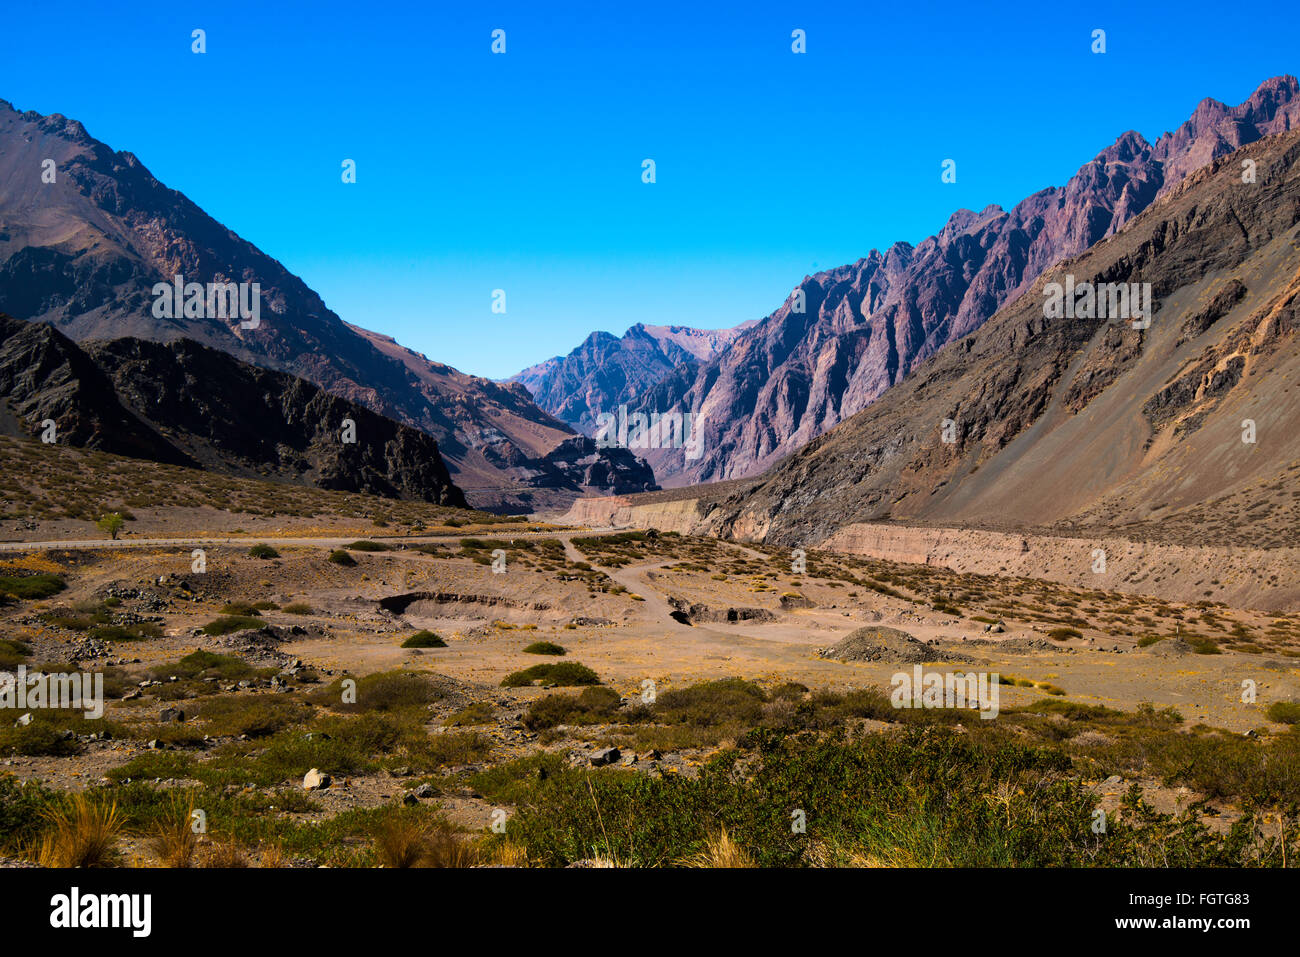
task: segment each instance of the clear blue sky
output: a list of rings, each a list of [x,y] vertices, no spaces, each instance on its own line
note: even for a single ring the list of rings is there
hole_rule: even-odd
[[[1127,128],[1152,139],[1183,121],[1206,95],[1235,105],[1269,76],[1300,71],[1298,6],[1282,3],[1255,11],[1205,2],[1056,4],[744,2],[373,4],[320,0],[311,4],[235,3],[25,4],[5,11],[0,95],[18,108],[73,116],[110,147],[135,152],[154,174],[305,279],[339,315],[469,372],[498,378],[572,347],[596,328],[620,334],[634,322],[723,327],[769,314],[806,273],[852,261],[898,240],[918,241],[938,229],[954,209],[1013,204],[1036,189],[1059,184]],[[507,54],[489,52],[494,28],[507,30]],[[1094,28],[1107,30],[1107,54],[1089,52]],[[359,164],[355,186],[339,181],[345,157]],[[940,163],[957,160],[957,184],[940,183]],[[507,315],[491,314],[491,292],[506,289]],[[207,54],[189,52],[194,28],[207,31]],[[794,28],[807,31],[807,54],[790,52]],[[657,161],[657,184],[640,182],[644,158]]]

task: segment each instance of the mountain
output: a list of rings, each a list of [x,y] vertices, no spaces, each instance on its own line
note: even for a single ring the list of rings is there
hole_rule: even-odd
[[[635,324],[620,338],[605,332],[594,332],[567,356],[552,358],[524,370],[507,380],[524,385],[541,408],[585,433],[593,434],[599,412],[615,411],[658,383],[679,366],[696,367],[720,354],[736,336],[756,323],[752,320],[734,328],[719,330],[698,330],[691,327]]]
[[[734,340],[723,353],[697,366],[680,366],[628,407],[647,413],[692,412],[704,417],[703,454],[692,460],[677,450],[650,450],[644,454],[663,485],[754,476],[874,402],[928,357],[977,329],[1000,308],[1022,295],[1044,270],[1114,234],[1193,171],[1247,143],[1300,125],[1300,100],[1296,78],[1282,77],[1266,81],[1246,102],[1233,108],[1207,98],[1184,124],[1150,144],[1131,130],[1088,163],[1063,187],[1042,190],[1007,211],[997,207],[955,213],[940,232],[914,247],[902,242],[847,265],[804,278],[783,306]]]
[[[77,341],[131,337],[165,343],[184,338],[225,352],[242,361],[305,379],[338,396],[434,436],[453,475],[477,505],[519,511],[571,498],[586,477],[602,474],[618,475],[623,485],[644,485],[644,463],[627,472],[627,459],[596,450],[605,468],[557,475],[566,453],[550,463],[545,457],[574,436],[574,430],[537,407],[524,388],[469,376],[403,348],[392,340],[345,323],[297,276],[206,214],[182,194],[161,184],[132,153],[116,152],[90,136],[80,123],[57,114],[19,113],[0,100],[0,310],[25,320],[49,323]],[[154,285],[177,276],[194,283],[259,283],[261,309],[257,324],[199,314],[155,315]]]
[[[711,509],[708,522],[721,533],[785,544],[845,543],[864,522],[1048,530],[1199,545],[1296,546],[1300,535],[1295,518],[1300,482],[1300,287],[1300,129],[1259,140],[1192,173],[1124,228],[1087,252],[1045,271],[1028,291],[967,337],[936,354],[872,404]],[[1066,318],[1052,304],[1064,286],[1149,282],[1155,311],[1147,329],[1082,313]],[[1256,181],[1243,182],[1246,161],[1254,162]]]
[[[451,480],[434,440],[426,433],[375,414],[361,405],[339,398],[302,379],[243,363],[224,353],[185,339],[164,343],[128,338],[78,345],[48,325],[31,323],[0,314],[0,432],[30,437],[40,434],[46,419],[55,422],[55,439],[64,444],[246,477],[265,477],[280,481],[465,507],[465,497]],[[351,420],[356,441],[344,442],[344,427]]]

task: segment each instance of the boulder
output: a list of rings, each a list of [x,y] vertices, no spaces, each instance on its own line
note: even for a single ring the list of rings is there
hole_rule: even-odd
[[[327,789],[330,785],[332,780],[330,776],[321,772],[317,768],[313,768],[308,771],[303,780],[303,788],[308,791]]]

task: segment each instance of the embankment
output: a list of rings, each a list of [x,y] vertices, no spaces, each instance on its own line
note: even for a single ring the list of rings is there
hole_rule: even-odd
[[[1201,547],[1140,542],[1116,538],[1081,539],[946,528],[907,527],[888,524],[855,524],[844,527],[815,547],[904,563],[934,565],[968,573],[1039,578],[1075,586],[1149,595],[1185,602],[1214,599],[1238,607],[1291,611],[1300,608],[1300,549],[1252,549],[1237,547]]]

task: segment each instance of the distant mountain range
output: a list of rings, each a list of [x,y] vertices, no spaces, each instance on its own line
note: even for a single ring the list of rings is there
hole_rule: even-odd
[[[736,335],[711,358],[681,363],[627,403],[630,409],[651,413],[691,412],[704,417],[703,455],[692,460],[677,449],[644,451],[661,485],[671,486],[757,475],[869,405],[935,353],[975,331],[997,311],[1026,292],[1044,270],[1116,233],[1192,172],[1247,143],[1300,125],[1296,78],[1269,79],[1244,103],[1233,108],[1207,98],[1184,124],[1150,144],[1131,130],[1089,162],[1065,186],[1041,190],[1009,210],[957,211],[939,233],[914,246],[902,242],[853,263],[803,278],[789,299],[771,315]],[[519,376],[549,410],[585,425],[592,407],[626,399],[622,381],[656,376],[664,365],[657,358],[640,378],[626,375],[621,368],[649,349],[638,335],[630,342],[592,337],[558,367],[543,364],[543,376],[529,370]],[[592,369],[603,359],[615,369],[607,386]]]
[[[538,408],[524,387],[470,376],[405,349],[390,339],[345,323],[304,283],[273,259],[211,218],[182,194],[161,184],[131,152],[116,152],[90,136],[81,124],[57,114],[19,113],[0,100],[0,311],[24,320],[49,323],[77,341],[133,338],[165,343],[185,339],[225,352],[244,362],[303,378],[335,395],[435,437],[453,477],[475,505],[518,511],[564,503],[578,493],[653,488],[653,474],[626,451],[598,449],[562,422]],[[155,317],[153,287],[178,275],[195,283],[259,282],[262,307],[257,328],[243,328],[239,320],[179,315]],[[47,161],[53,160],[54,182],[48,182]]]
[[[803,279],[782,306],[763,320],[724,330],[635,325],[620,337],[596,332],[573,351],[525,370],[503,384],[467,375],[339,318],[299,278],[156,180],[132,154],[114,152],[66,117],[17,112],[0,100],[0,312],[57,329],[75,341],[38,337],[5,320],[4,428],[32,429],[31,414],[62,407],[70,440],[129,454],[416,497],[515,511],[559,508],[578,496],[771,474],[714,516],[734,533],[769,532],[883,514],[928,517],[932,510],[894,492],[911,486],[897,475],[888,489],[866,482],[905,445],[903,421],[891,420],[894,438],[836,426],[878,406],[926,367],[966,384],[979,398],[1009,382],[1022,394],[997,398],[998,417],[966,419],[967,435],[1008,434],[1042,414],[1065,355],[1083,362],[1092,377],[1061,402],[1079,415],[1152,346],[1136,347],[1121,332],[1107,331],[1102,345],[1083,349],[1082,326],[1038,346],[1036,391],[1024,386],[1028,357],[995,352],[1021,343],[1015,330],[982,336],[991,316],[1013,314],[1033,332],[1031,294],[1040,295],[1042,277],[1072,257],[1109,248],[1148,212],[1180,197],[1226,154],[1300,126],[1300,84],[1279,76],[1234,108],[1207,98],[1184,124],[1151,144],[1130,130],[1060,187],[1042,190],[1013,207],[956,212],[938,234],[914,246],[904,243]],[[673,449],[603,449],[589,437],[597,415],[624,406],[646,414],[691,413],[703,424],[702,456]],[[156,313],[154,287],[179,275],[198,283],[260,283],[260,322],[212,317],[210,311]],[[1138,411],[1159,435],[1187,433],[1181,410],[1225,385],[1250,359],[1229,350],[1210,364],[1211,384],[1184,382],[1148,396]],[[1211,301],[1170,349],[1181,350],[1238,308],[1263,308],[1259,295],[1281,295],[1279,286],[1240,275],[1235,285],[1203,290]],[[830,486],[800,475],[837,507],[833,517],[782,481],[842,442],[831,430],[865,444],[845,447]],[[374,413],[362,435],[380,442],[365,460],[332,459],[333,420],[346,410]],[[250,397],[224,396],[189,376],[194,368],[240,383]],[[1226,194],[1215,194],[1216,210],[1252,242],[1251,226]],[[257,429],[262,406],[281,441],[237,440],[236,431]],[[935,504],[975,485],[949,477]],[[21,364],[39,359],[55,378],[35,381]],[[1215,234],[1225,249],[1201,251],[1207,261],[1232,252],[1232,237]],[[978,517],[979,508],[940,510],[934,517]],[[1140,250],[1110,273],[1130,275]],[[1042,514],[1064,516],[1065,494]],[[927,460],[914,468],[923,484],[932,477]],[[1072,522],[1099,504],[1078,502]],[[1150,237],[1161,249],[1183,235]],[[937,380],[927,380],[927,397],[941,394]],[[979,347],[987,367],[969,368]],[[988,372],[997,383],[968,379]]]
[[[453,484],[433,438],[293,376],[260,368],[185,338],[163,343],[129,337],[79,346],[47,324],[31,323],[0,314],[0,433],[31,438],[45,431],[41,423],[53,422],[55,442],[234,475],[465,507],[464,494]],[[344,441],[349,422],[356,441]]]
[[[694,368],[718,355],[736,336],[756,323],[750,321],[731,329],[701,330],[683,326],[634,324],[621,338],[605,332],[594,332],[567,356],[555,357],[524,370],[507,380],[524,385],[540,407],[588,435],[593,434],[600,412],[617,412],[619,405],[631,402],[680,367]]]

